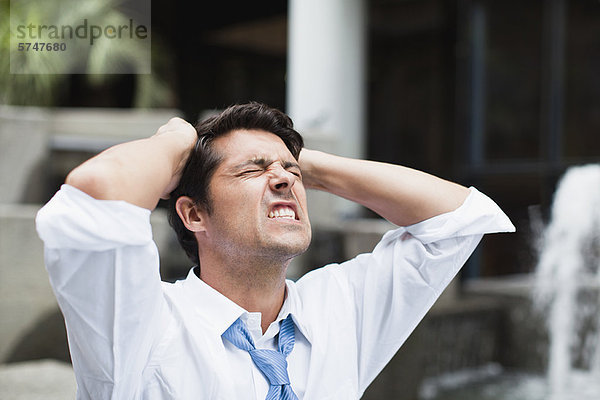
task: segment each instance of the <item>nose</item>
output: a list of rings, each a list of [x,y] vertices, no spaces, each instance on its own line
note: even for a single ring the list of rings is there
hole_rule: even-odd
[[[271,171],[271,175],[269,183],[272,190],[280,192],[290,190],[294,183],[295,177],[292,173],[283,168],[280,164],[276,166],[273,166],[273,170]]]

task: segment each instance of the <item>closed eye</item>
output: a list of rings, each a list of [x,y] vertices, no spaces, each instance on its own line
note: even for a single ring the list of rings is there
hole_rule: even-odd
[[[287,171],[292,174],[297,178],[300,180],[302,180],[302,176],[301,172],[297,169],[293,168],[295,169],[288,169]]]
[[[246,170],[241,172],[242,175],[247,174],[251,174],[256,173],[263,172],[263,170],[255,169],[251,169],[253,170]]]

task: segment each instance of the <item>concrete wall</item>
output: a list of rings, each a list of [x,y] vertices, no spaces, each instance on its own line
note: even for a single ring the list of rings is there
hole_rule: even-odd
[[[12,352],[19,344],[22,337],[35,326],[37,322],[55,311],[57,307],[55,298],[49,285],[43,262],[43,246],[35,231],[33,220],[39,207],[35,206],[0,204],[0,321],[0,363],[12,357]]]
[[[495,302],[475,303],[471,301],[463,301],[450,304],[437,303],[427,315],[377,378],[369,387],[361,399],[366,400],[393,399],[400,400],[416,400],[420,398],[421,384],[427,379],[442,373],[463,370],[467,368],[477,368],[499,362],[499,354],[501,350],[498,329],[502,322],[502,308]]]
[[[148,136],[170,118],[179,114],[178,110],[153,110],[141,111],[101,109],[43,109],[32,107],[0,106],[0,322],[0,363],[47,357],[68,360],[63,321],[50,286],[43,262],[43,246],[35,231],[34,220],[40,205],[38,200],[48,196],[48,179],[52,174],[59,175],[58,180],[62,180],[67,172],[87,157],[117,143]],[[185,258],[179,253],[175,237],[167,223],[164,211],[158,210],[151,217],[155,239],[163,256],[164,273],[172,278],[184,274],[187,267]],[[174,269],[173,265],[186,265],[183,272]]]
[[[35,187],[40,181],[35,172],[40,170],[40,165],[48,155],[49,128],[48,123],[50,116],[49,112],[36,108],[0,106],[0,203],[18,203],[24,201],[28,190]]]
[[[34,224],[35,216],[40,207],[35,205],[0,204],[0,322],[0,363],[41,358],[55,358],[64,360],[68,359],[64,326],[55,298],[49,283],[43,260],[43,244],[37,235]],[[154,238],[159,248],[160,253],[164,256],[162,272],[163,276],[176,277],[187,273],[187,264],[180,271],[173,267],[173,258],[180,260],[173,248],[177,249],[174,235],[166,219],[164,210],[157,210],[151,217]]]

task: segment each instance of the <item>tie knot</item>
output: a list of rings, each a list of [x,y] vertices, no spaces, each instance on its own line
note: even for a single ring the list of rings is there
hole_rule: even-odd
[[[289,377],[287,371],[287,362],[285,356],[281,353],[276,351],[265,349],[257,349],[249,351],[249,354],[256,365],[267,378],[271,385],[286,385],[290,384]]]
[[[294,323],[290,314],[286,319],[280,322],[280,329],[278,341],[278,347],[279,351],[275,351],[266,349],[256,349],[252,338],[244,322],[239,318],[222,334],[223,338],[227,340],[237,347],[248,352],[255,364],[269,381],[270,385],[266,400],[299,400],[291,388],[289,377],[287,371],[287,363],[286,358],[293,349],[295,341]]]

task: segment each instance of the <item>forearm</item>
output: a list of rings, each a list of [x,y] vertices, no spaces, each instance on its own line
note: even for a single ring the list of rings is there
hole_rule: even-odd
[[[401,166],[377,162],[344,158],[321,152],[304,149],[301,154],[300,159],[305,187],[329,192],[361,204],[397,225],[402,226],[410,225],[440,214],[454,210],[462,204],[468,195],[468,189],[460,185],[444,180],[423,172]]]
[[[175,127],[172,126],[174,119],[159,129],[158,133],[151,137],[117,145],[106,150],[76,168],[67,176],[66,183],[78,188],[96,199],[107,200],[123,200],[135,205],[146,208],[151,210],[155,208],[160,198],[166,196],[175,186],[190,150],[195,142],[195,130],[182,120],[177,119]]]

